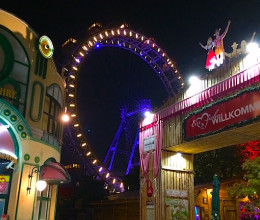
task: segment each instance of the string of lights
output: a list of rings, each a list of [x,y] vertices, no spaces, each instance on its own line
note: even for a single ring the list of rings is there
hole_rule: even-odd
[[[123,184],[120,178],[113,177],[110,172],[96,156],[88,142],[80,125],[77,110],[76,96],[77,80],[81,64],[91,50],[106,46],[117,47],[128,50],[139,56],[141,58],[157,73],[170,96],[177,93],[184,87],[184,83],[180,74],[175,65],[174,61],[170,59],[164,51],[156,44],[154,40],[127,28],[125,28],[125,25],[121,25],[119,28],[102,30],[90,37],[77,48],[74,52],[69,67],[64,68],[67,72],[68,77],[66,82],[67,96],[67,111],[71,119],[70,121],[70,125],[73,129],[74,137],[79,144],[80,148],[84,150],[84,154],[81,155],[90,162],[100,177],[104,179],[109,185],[113,184],[116,191],[123,191]]]

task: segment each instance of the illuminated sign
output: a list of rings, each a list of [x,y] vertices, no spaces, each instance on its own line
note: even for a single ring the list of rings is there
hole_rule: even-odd
[[[53,54],[54,50],[54,48],[51,40],[46,36],[42,36],[39,40],[39,49],[42,55],[46,58],[51,58]]]
[[[192,115],[185,119],[184,124],[184,138],[185,140],[203,136],[216,133],[221,131],[232,126],[238,125],[243,122],[244,124],[248,121],[260,116],[260,91],[249,91],[251,92],[244,93],[228,100],[227,101],[218,103],[198,113]]]

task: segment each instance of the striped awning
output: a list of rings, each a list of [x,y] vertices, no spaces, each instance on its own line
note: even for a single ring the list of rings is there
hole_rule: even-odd
[[[40,171],[40,179],[45,180],[47,183],[52,184],[58,184],[67,183],[71,181],[70,176],[63,166],[59,163],[53,158],[50,158],[41,166]]]

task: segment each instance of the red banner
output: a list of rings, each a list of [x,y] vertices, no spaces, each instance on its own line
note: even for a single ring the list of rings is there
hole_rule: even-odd
[[[238,96],[223,102],[214,105],[210,107],[205,110],[191,116],[186,119],[184,123],[185,134],[184,135],[184,139],[191,139],[196,137],[205,135],[220,131],[224,129],[228,126],[234,125],[254,118],[260,115],[260,91],[251,91]]]

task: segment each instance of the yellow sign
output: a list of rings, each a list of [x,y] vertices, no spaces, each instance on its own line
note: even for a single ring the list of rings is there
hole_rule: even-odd
[[[14,99],[16,98],[16,91],[11,89],[5,88],[0,88],[0,96],[3,96]]]
[[[5,182],[3,181],[9,182],[10,176],[4,175],[0,175],[0,182]]]

